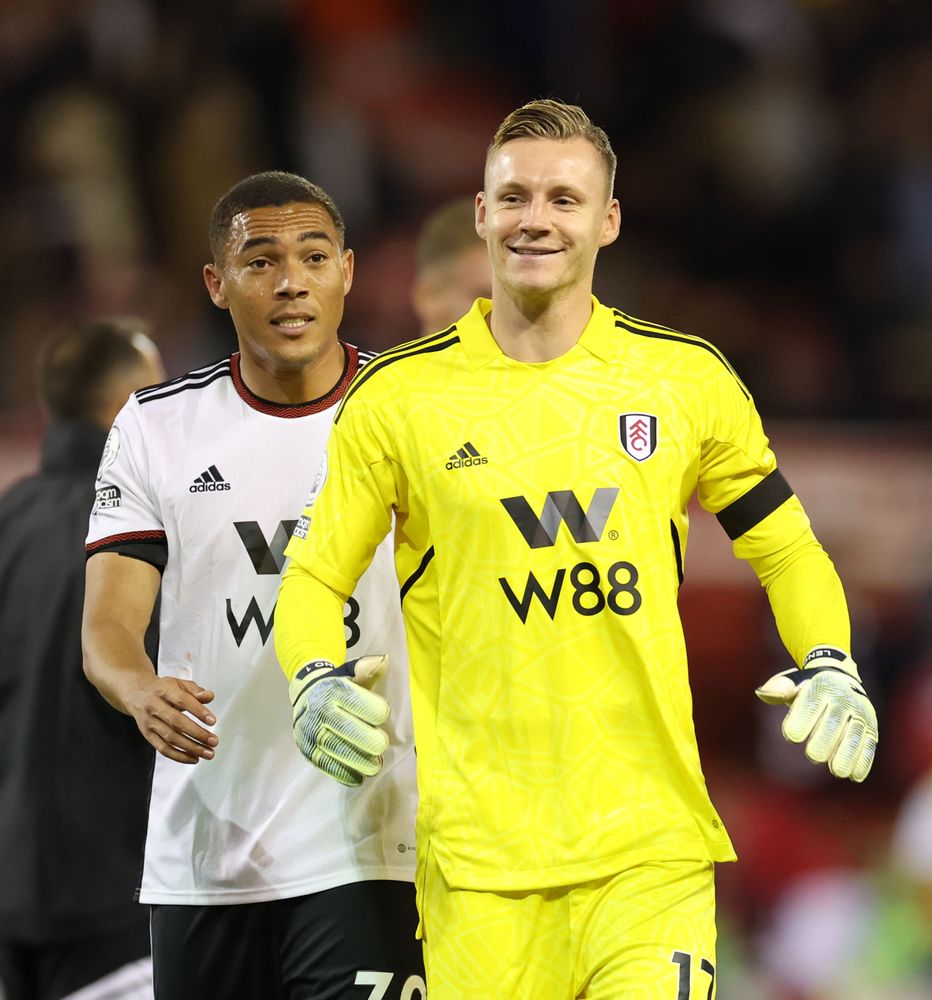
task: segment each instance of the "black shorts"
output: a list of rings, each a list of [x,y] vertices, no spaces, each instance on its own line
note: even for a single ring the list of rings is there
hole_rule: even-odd
[[[156,1000],[377,1000],[424,1000],[426,992],[421,944],[415,937],[417,922],[414,885],[403,881],[368,881],[341,886],[306,896],[260,903],[204,906],[153,905],[151,921]]]

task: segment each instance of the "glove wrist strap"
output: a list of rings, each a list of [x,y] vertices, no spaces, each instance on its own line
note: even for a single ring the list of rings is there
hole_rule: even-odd
[[[855,661],[843,650],[837,647],[829,646],[817,646],[810,650],[803,659],[800,669],[804,671],[818,672],[820,670],[832,669],[842,671],[860,681],[860,678]]]
[[[311,661],[300,668],[289,683],[289,692],[292,705],[295,705],[303,693],[312,685],[325,676],[335,673],[335,666],[331,661],[323,660]]]

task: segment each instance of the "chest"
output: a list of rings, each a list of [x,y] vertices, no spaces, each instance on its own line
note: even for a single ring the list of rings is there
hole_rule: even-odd
[[[409,414],[411,433],[405,434],[402,465],[410,471],[412,497],[431,511],[432,530],[448,524],[454,531],[469,532],[510,520],[523,537],[553,538],[562,523],[578,541],[591,540],[627,511],[629,518],[642,519],[659,510],[666,520],[694,485],[700,447],[698,421],[690,405],[673,386],[658,380],[648,385],[591,367],[587,370],[564,372],[510,372],[449,391]]]
[[[195,422],[186,435],[187,446],[163,453],[157,492],[171,550],[207,553],[210,562],[234,572],[252,567],[258,575],[277,576],[284,563],[284,549],[304,505],[325,450],[330,423],[329,415],[286,420],[247,415],[247,419],[230,421],[226,427],[206,429]]]

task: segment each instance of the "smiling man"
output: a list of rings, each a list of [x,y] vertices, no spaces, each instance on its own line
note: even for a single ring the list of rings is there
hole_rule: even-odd
[[[409,646],[420,799],[417,840],[419,903],[431,1000],[472,998],[702,1000],[715,995],[714,863],[734,859],[732,845],[706,791],[693,728],[685,645],[677,608],[692,493],[714,514],[765,584],[783,640],[798,665],[762,692],[769,700],[795,699],[784,730],[796,740],[840,777],[865,778],[876,744],[876,719],[849,658],[849,617],[839,579],[775,462],[750,395],[724,357],[709,343],[604,306],[591,295],[597,253],[617,238],[621,211],[612,193],[616,159],[606,135],[577,107],[546,99],[519,108],[502,123],[487,152],[484,189],[476,198],[476,228],[489,246],[493,294],[442,333],[388,351],[356,377],[337,413],[329,446],[329,474],[315,504],[310,532],[292,540],[278,608],[276,646],[298,707],[295,736],[311,760],[351,759],[352,747],[325,738],[334,720],[314,688],[346,671],[340,608],[395,515],[395,552]],[[370,750],[365,773],[378,766]]]
[[[240,350],[229,358],[134,394],[113,424],[98,474],[97,503],[90,518],[84,629],[85,671],[110,704],[131,717],[157,752],[139,900],[150,905],[155,986],[158,1000],[257,1000],[366,997],[377,984],[386,1000],[422,997],[424,985],[413,891],[414,761],[401,612],[388,542],[340,610],[340,626],[349,649],[389,644],[402,667],[379,685],[391,706],[390,741],[379,775],[363,787],[336,784],[306,763],[291,742],[287,694],[270,640],[284,546],[306,501],[338,402],[368,357],[337,336],[354,266],[338,208],[320,188],[295,175],[273,172],[248,177],[220,199],[210,221],[211,262],[203,270],[211,301],[230,313]],[[161,601],[158,671],[147,656],[141,640],[159,592]]]

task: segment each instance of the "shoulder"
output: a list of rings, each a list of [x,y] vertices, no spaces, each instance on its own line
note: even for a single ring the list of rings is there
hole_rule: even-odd
[[[221,380],[231,378],[231,360],[229,357],[222,360],[194,370],[172,379],[137,390],[133,393],[133,397],[141,407],[155,402],[172,399],[203,390]]]
[[[740,389],[743,395],[750,398],[748,390],[723,353],[713,343],[700,337],[637,318],[614,307],[612,311],[617,329],[631,336],[633,344],[638,351],[651,357],[652,365],[669,374],[680,372],[687,377],[716,379],[723,378]]]
[[[435,334],[400,344],[376,355],[371,354],[364,363],[362,357],[364,352],[360,352],[360,368],[347,390],[338,410],[335,420],[339,420],[348,404],[353,405],[353,399],[364,397],[372,401],[382,396],[394,397],[407,386],[412,386],[418,382],[418,371],[448,350],[458,344],[460,339],[455,324],[445,330]]]

